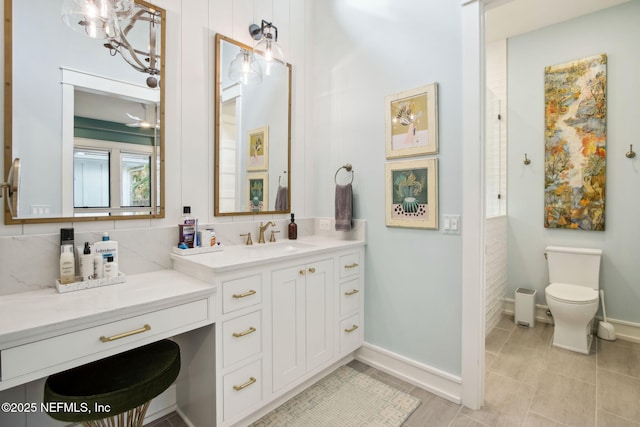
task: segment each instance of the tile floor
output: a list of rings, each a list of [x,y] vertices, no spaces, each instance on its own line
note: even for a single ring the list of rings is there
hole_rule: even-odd
[[[595,339],[590,354],[584,355],[552,347],[553,325],[538,322],[533,329],[516,327],[511,316],[503,316],[499,324],[487,336],[485,344],[485,405],[478,412],[460,406],[358,361],[351,362],[349,366],[378,380],[419,398],[423,402],[406,421],[403,427],[538,427],[577,426],[582,427],[640,427],[640,344],[618,340],[613,342]],[[173,413],[151,423],[147,427],[187,427],[177,414]]]
[[[476,422],[455,425],[496,427],[500,426],[547,427],[563,426],[598,427],[640,427],[640,344],[620,340],[610,341],[594,339],[590,355],[584,355],[551,346],[553,331],[553,325],[538,322],[533,329],[516,327],[511,316],[503,316],[499,324],[487,336],[485,344],[485,405],[478,412],[462,408],[461,414]]]

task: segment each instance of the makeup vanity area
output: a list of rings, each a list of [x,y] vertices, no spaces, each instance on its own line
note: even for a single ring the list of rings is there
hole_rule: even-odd
[[[51,287],[40,290],[8,295],[0,297],[0,390],[5,390],[44,378],[51,374],[78,366],[163,339],[181,335],[183,339],[189,339],[188,331],[212,325],[215,320],[215,304],[216,288],[172,270],[128,276],[126,283],[61,294]],[[0,413],[0,424],[13,425],[8,420],[18,420],[26,425],[36,425],[41,423],[27,423],[20,418],[40,417],[51,422],[40,410],[42,387],[37,381],[38,388],[30,398],[30,392],[21,393],[12,401],[18,405]],[[175,384],[188,381],[188,370],[184,370]],[[170,389],[168,398],[175,406],[176,387]],[[188,363],[190,356],[187,350],[182,356],[183,364]],[[23,406],[35,404],[32,408]],[[12,395],[5,392],[4,397]]]

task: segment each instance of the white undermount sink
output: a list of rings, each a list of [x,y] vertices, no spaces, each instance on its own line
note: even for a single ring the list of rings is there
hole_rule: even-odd
[[[250,252],[254,252],[269,253],[275,255],[290,253],[294,253],[302,250],[311,249],[315,245],[293,241],[279,241],[281,242],[248,245],[243,248]]]

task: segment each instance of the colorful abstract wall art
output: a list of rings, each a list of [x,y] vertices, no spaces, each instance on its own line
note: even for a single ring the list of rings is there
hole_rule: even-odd
[[[414,228],[438,229],[438,186],[437,159],[432,158],[412,161],[388,163],[385,166],[386,194],[386,226]]]
[[[545,201],[544,224],[546,228],[578,229],[603,231],[605,227],[606,138],[606,55],[602,54],[567,63],[545,67]]]

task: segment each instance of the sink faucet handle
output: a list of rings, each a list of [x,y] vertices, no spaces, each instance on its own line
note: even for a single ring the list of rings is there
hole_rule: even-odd
[[[275,235],[275,233],[279,233],[281,231],[277,230],[271,230],[270,240],[268,241],[272,242],[276,242]]]
[[[249,233],[239,235],[242,237],[247,237],[246,244],[247,245],[251,245],[253,244],[252,239],[250,231]]]

